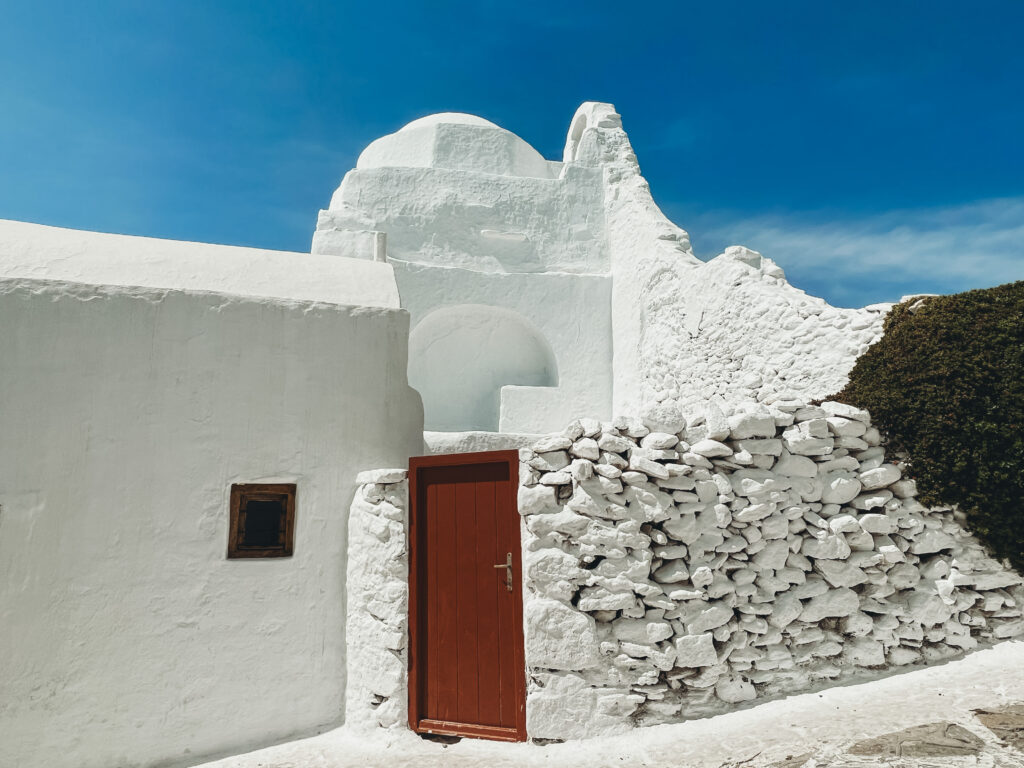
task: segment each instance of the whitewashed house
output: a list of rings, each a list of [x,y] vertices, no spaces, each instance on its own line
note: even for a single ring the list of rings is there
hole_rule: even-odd
[[[764,698],[951,656],[1023,632],[1021,579],[988,557],[949,510],[926,510],[866,413],[838,404],[806,405],[840,388],[857,356],[878,338],[888,305],[839,310],[790,286],[776,264],[738,245],[705,264],[694,257],[687,234],[658,211],[613,106],[587,102],[572,118],[562,161],[546,160],[520,138],[479,117],[449,113],[424,118],[370,144],[320,215],[308,255],[0,223],[0,719],[0,765],[35,767],[181,766],[345,724],[514,740],[575,738],[700,716]]]

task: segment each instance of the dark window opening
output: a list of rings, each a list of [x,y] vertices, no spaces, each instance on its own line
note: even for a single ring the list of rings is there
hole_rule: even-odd
[[[293,552],[295,497],[296,486],[292,484],[234,484],[231,489],[228,558],[289,557]]]

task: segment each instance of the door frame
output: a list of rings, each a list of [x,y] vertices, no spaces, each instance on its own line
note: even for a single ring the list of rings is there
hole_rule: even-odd
[[[504,741],[523,741],[527,740],[525,707],[526,697],[526,673],[523,625],[522,564],[522,546],[518,523],[519,454],[517,450],[483,452],[413,457],[409,464],[409,617],[408,723],[413,732],[453,736],[482,738]],[[518,672],[514,678],[516,724],[514,728],[457,723],[420,718],[421,688],[425,681],[421,677],[419,660],[422,644],[427,641],[420,631],[425,602],[420,599],[419,569],[421,560],[419,543],[420,531],[424,530],[425,505],[420,502],[420,470],[440,467],[473,466],[483,464],[507,464],[509,471],[509,508],[517,520],[517,536],[513,552],[513,624],[517,630],[514,640],[514,656]]]

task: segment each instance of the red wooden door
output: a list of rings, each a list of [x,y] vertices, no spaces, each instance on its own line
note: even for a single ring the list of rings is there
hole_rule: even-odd
[[[411,528],[410,535],[410,728],[419,732],[520,741],[525,739],[525,673],[522,621],[520,521],[517,509],[518,452],[514,451],[413,458],[410,463]]]

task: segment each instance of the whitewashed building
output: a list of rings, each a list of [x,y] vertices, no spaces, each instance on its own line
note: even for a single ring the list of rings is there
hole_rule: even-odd
[[[368,146],[318,219],[310,253],[299,254],[91,233],[0,220],[0,625],[0,765],[35,767],[183,766],[333,727],[391,727],[514,740],[577,738],[690,717],[891,667],[932,662],[1024,631],[1020,577],[988,558],[951,511],[924,509],[866,413],[835,404],[805,404],[840,389],[857,355],[878,338],[887,305],[841,310],[791,287],[775,263],[738,245],[706,263],[694,257],[687,234],[658,211],[613,106],[587,102],[572,117],[562,160],[546,160],[523,140],[480,117],[448,113],[420,119]]]

